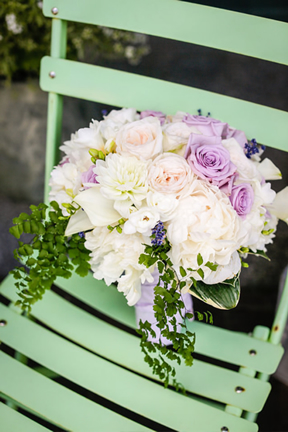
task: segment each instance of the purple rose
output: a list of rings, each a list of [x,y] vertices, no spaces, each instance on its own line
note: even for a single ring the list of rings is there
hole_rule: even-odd
[[[85,186],[85,184],[91,183],[98,184],[97,178],[97,174],[95,174],[93,170],[95,167],[95,165],[91,165],[87,171],[82,173],[81,177],[81,181],[85,189],[88,189],[92,186]]]
[[[221,137],[217,136],[209,137],[202,135],[191,133],[189,138],[184,157],[185,157],[193,172],[201,178],[207,180],[220,188],[225,186],[225,193],[230,194],[232,186],[232,177],[234,180],[234,174],[236,170],[236,166],[231,162],[229,153],[222,144]]]
[[[248,141],[244,132],[240,130],[238,130],[234,128],[229,127],[226,139],[233,138],[240,144],[243,149],[244,149],[245,144],[249,142]]]
[[[159,118],[161,126],[165,123],[166,116],[167,115],[160,111],[147,110],[140,112],[140,119],[142,119],[150,116]]]
[[[216,119],[209,117],[193,115],[188,114],[181,120],[189,126],[193,126],[197,128],[201,133],[207,136],[218,136],[223,138],[227,136],[228,129],[229,127],[227,123],[224,123]]]
[[[201,133],[207,136],[219,136],[224,139],[234,138],[244,149],[244,145],[248,142],[246,137],[243,131],[231,127],[226,123],[224,123],[216,119],[209,117],[201,116],[186,114],[182,121],[186,123],[189,126],[193,126],[197,128]]]
[[[251,185],[247,183],[243,183],[239,185],[234,185],[232,188],[231,194],[229,198],[233,207],[239,216],[243,219],[250,213],[254,200],[254,193],[253,189]]]

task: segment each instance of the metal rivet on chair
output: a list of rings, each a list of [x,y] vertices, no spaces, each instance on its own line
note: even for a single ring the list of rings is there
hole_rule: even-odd
[[[53,7],[51,10],[51,11],[53,15],[57,15],[58,13],[59,12],[57,7]]]
[[[245,389],[243,387],[239,386],[238,385],[235,389],[236,393],[241,393],[245,391]]]
[[[225,426],[224,425],[221,429],[221,432],[229,432],[229,429]]]
[[[255,356],[257,353],[257,351],[253,349],[252,348],[249,352],[249,353],[251,356]]]
[[[56,76],[56,75],[55,71],[50,71],[49,74],[50,79],[51,78],[55,78]]]
[[[4,326],[3,327],[7,325],[7,321],[3,319],[1,319],[0,322],[0,326]]]

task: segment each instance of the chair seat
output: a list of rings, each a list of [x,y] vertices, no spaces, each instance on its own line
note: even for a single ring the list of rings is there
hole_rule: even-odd
[[[160,430],[170,427],[174,430],[190,431],[193,418],[193,431],[219,431],[225,426],[234,431],[257,431],[257,425],[223,411],[226,404],[246,410],[257,412],[261,410],[270,392],[270,384],[219,366],[195,360],[192,369],[184,366],[176,368],[179,381],[184,383],[191,396],[186,397],[172,390],[163,388],[159,383],[151,381],[152,375],[142,356],[139,345],[139,338],[129,329],[135,326],[134,310],[126,305],[123,295],[114,288],[97,281],[90,275],[87,280],[76,277],[64,282],[69,296],[63,289],[63,297],[57,292],[47,292],[44,299],[33,307],[31,319],[20,315],[15,308],[0,304],[0,318],[8,323],[0,329],[3,343],[38,364],[37,368],[22,364],[5,353],[0,353],[0,365],[10,372],[0,378],[2,394],[26,406],[28,411],[36,412],[52,423],[73,431],[118,430],[114,425],[123,425],[121,430],[134,431],[149,429]],[[267,349],[267,357],[281,357],[282,348],[234,332],[232,337],[251,342],[243,349]],[[191,329],[197,327],[197,340],[214,338],[218,331],[223,345],[225,334],[230,332],[197,322],[191,324]],[[2,285],[0,293],[12,302],[16,297],[13,279],[8,277]],[[107,307],[113,315],[114,321],[107,322],[97,316],[96,308],[105,314]],[[72,303],[78,302],[70,295],[75,293],[89,304],[88,311]],[[111,413],[100,405],[112,403],[116,413]],[[55,408],[47,411],[48,402],[40,397],[43,392]],[[107,294],[112,303],[111,310],[104,300]],[[67,387],[72,381],[77,387],[76,392]],[[117,327],[117,311],[123,322]],[[61,384],[48,377],[49,376],[64,380]],[[168,411],[164,407],[173,405],[176,410]],[[90,393],[88,399],[83,398],[82,391]],[[246,390],[237,394],[236,387],[241,387]],[[86,418],[77,422],[73,416]],[[214,400],[221,403],[212,407]],[[271,361],[264,368],[271,368]],[[31,389],[27,400],[27,388]],[[205,353],[205,342],[201,351]],[[274,353],[269,355],[270,347]]]

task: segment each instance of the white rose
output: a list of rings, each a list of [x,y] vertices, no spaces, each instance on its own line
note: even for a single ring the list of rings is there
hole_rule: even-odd
[[[133,122],[139,118],[139,116],[136,112],[136,109],[132,108],[124,108],[120,110],[113,110],[106,116],[104,116],[104,120],[100,122],[100,129],[101,133],[105,139],[110,141],[115,139],[116,135],[121,127],[125,124]]]
[[[126,124],[119,131],[116,136],[116,151],[121,154],[135,156],[140,159],[150,159],[157,155],[163,151],[162,144],[162,131],[159,119],[155,117],[147,117],[141,120]]]
[[[49,184],[51,188],[49,195],[49,200],[51,201],[55,200],[61,205],[62,213],[66,216],[68,215],[67,210],[60,204],[73,202],[72,201],[72,196],[78,194],[81,187],[81,173],[75,164],[67,162],[62,165],[56,166],[51,173]]]
[[[150,236],[152,228],[156,225],[160,218],[159,212],[154,208],[146,207],[142,207],[141,209],[131,214],[129,218],[125,223],[122,231],[126,234],[133,234],[137,232],[144,234],[142,235]]]
[[[101,186],[101,192],[105,198],[113,200],[127,200],[133,203],[137,206],[141,206],[141,201],[146,198],[148,188],[147,179],[147,168],[148,164],[145,160],[140,160],[134,157],[128,157],[117,154],[109,154],[104,161],[98,160],[94,171],[97,175],[97,180]]]
[[[191,192],[196,184],[197,180],[190,167],[184,158],[178,155],[171,153],[165,153],[158,156],[149,167],[148,180],[149,187],[154,191],[166,194],[173,194],[179,196],[181,196]]]
[[[179,203],[179,201],[175,195],[169,194],[163,194],[159,192],[149,191],[146,199],[148,207],[153,207],[159,212],[160,216],[160,220],[163,222],[170,220],[174,217],[176,209]]]
[[[188,139],[191,133],[201,134],[196,127],[189,127],[186,123],[182,122],[174,122],[166,124],[163,128],[163,148],[164,152],[173,152],[183,156],[185,151],[185,148],[188,142]]]
[[[63,145],[59,147],[69,158],[70,162],[74,163],[79,169],[83,172],[88,170],[91,164],[91,155],[88,153],[91,148],[103,151],[105,153],[104,143],[101,135],[99,126],[99,122],[92,120],[88,128],[83,128],[79,129],[76,133],[71,135],[71,141],[65,141]]]
[[[248,179],[257,179],[261,181],[261,175],[257,169],[257,163],[247,158],[242,148],[238,142],[234,138],[230,138],[226,140],[222,140],[222,144],[229,152],[231,161],[237,168],[237,172],[239,175],[239,179],[247,180]]]

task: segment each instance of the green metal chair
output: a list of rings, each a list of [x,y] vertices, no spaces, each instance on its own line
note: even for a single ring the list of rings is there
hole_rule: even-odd
[[[253,432],[259,430],[255,421],[270,392],[269,375],[275,371],[283,353],[280,342],[288,311],[288,280],[272,328],[257,326],[251,335],[232,332],[198,322],[189,322],[188,327],[197,332],[196,353],[233,365],[231,369],[196,360],[192,368],[177,367],[178,378],[188,391],[188,397],[163,387],[153,379],[148,366],[144,363],[135,332],[134,310],[127,306],[124,296],[115,289],[93,279],[92,274],[84,280],[75,275],[70,279],[58,281],[57,288],[46,293],[43,300],[34,305],[30,319],[22,315],[13,304],[17,297],[13,279],[9,277],[3,282],[0,291],[3,301],[0,305],[0,338],[5,349],[0,351],[0,432],[68,431],[79,432],[145,431],[218,432]],[[251,16],[174,0],[81,0],[44,0],[44,15],[53,19],[51,56],[43,58],[41,68],[41,88],[49,93],[47,145],[46,184],[45,196],[47,200],[49,172],[57,162],[62,112],[62,94],[117,106],[135,107],[140,110],[149,108],[170,113],[180,110],[194,113],[200,105],[204,111],[212,111],[214,116],[246,132],[249,137],[256,136],[259,142],[288,151],[287,132],[288,113],[274,109],[193,88],[96,66],[65,60],[66,34],[66,21],[76,21],[135,31],[234,52],[288,65],[288,53],[284,41],[288,41],[288,24]],[[225,31],[229,25],[229,38]]]

